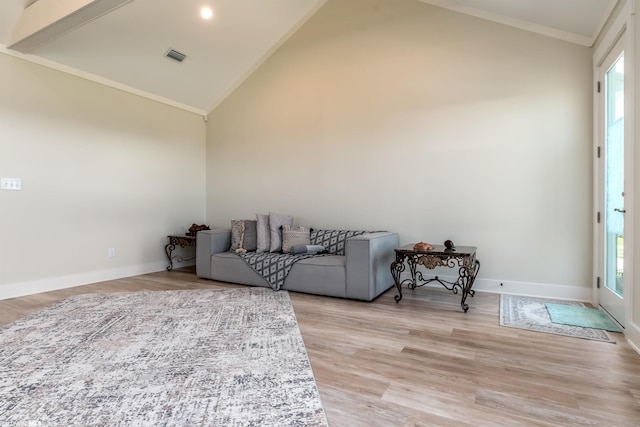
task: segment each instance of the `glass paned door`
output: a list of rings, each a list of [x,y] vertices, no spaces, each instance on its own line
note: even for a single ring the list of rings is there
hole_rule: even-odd
[[[601,136],[604,154],[602,193],[604,217],[602,233],[603,251],[603,284],[600,288],[599,297],[601,306],[620,323],[624,326],[625,313],[624,302],[624,261],[625,237],[624,233],[625,211],[624,167],[625,163],[625,106],[624,91],[625,75],[624,52],[619,42],[602,65],[603,74],[601,78],[604,83],[601,116],[603,127]]]
[[[605,236],[605,286],[619,296],[623,297],[624,253],[624,115],[624,57],[623,53],[606,73],[605,82],[605,110],[605,138]]]

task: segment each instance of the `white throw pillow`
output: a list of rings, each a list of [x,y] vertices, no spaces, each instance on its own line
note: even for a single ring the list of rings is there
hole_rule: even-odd
[[[282,225],[282,250],[285,254],[291,252],[292,247],[298,245],[310,245],[310,229],[306,227],[300,226]]]

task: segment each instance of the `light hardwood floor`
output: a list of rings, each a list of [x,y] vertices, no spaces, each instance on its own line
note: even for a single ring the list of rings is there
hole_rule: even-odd
[[[291,298],[328,418],[331,426],[382,426],[640,426],[640,356],[628,345],[621,334],[612,334],[618,342],[614,344],[579,339],[502,327],[498,325],[499,295],[480,293],[468,300],[471,308],[466,314],[460,310],[459,297],[444,290],[422,288],[404,293],[404,298],[398,305],[394,301],[395,289],[389,291],[371,303],[292,293]],[[198,279],[190,268],[171,272],[163,272],[0,301],[0,326],[71,295],[80,293],[232,287],[237,286]]]

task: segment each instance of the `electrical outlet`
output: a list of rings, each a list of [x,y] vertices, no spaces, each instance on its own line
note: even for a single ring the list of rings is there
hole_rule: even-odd
[[[22,189],[21,186],[21,179],[19,178],[6,178],[2,177],[4,178],[0,178],[0,189],[5,190],[15,190],[19,191]]]
[[[116,252],[115,248],[108,248],[108,256],[109,258],[114,257],[116,256]]]

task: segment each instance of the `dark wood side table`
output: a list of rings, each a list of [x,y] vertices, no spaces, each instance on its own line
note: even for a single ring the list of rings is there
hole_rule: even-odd
[[[402,298],[402,285],[407,284],[409,289],[414,289],[432,282],[436,281],[455,294],[461,293],[461,306],[464,312],[468,311],[469,307],[466,303],[467,296],[474,297],[475,291],[471,289],[480,268],[480,263],[476,258],[476,247],[457,247],[453,250],[448,250],[442,245],[435,245],[431,251],[420,251],[414,250],[414,243],[395,249],[396,259],[391,265],[391,272],[399,294],[394,297],[397,304]],[[454,282],[449,282],[436,276],[430,279],[424,279],[421,271],[417,271],[417,265],[421,265],[428,269],[439,267],[458,268],[458,279]],[[400,281],[400,275],[408,264],[411,277]]]
[[[169,261],[169,265],[166,270],[171,271],[173,268],[173,260],[175,259],[179,262],[194,260],[196,256],[186,259],[179,255],[173,256],[173,251],[175,250],[176,246],[180,246],[181,248],[192,247],[196,247],[196,237],[187,235],[168,235],[169,243],[165,247],[165,252],[167,257]]]

